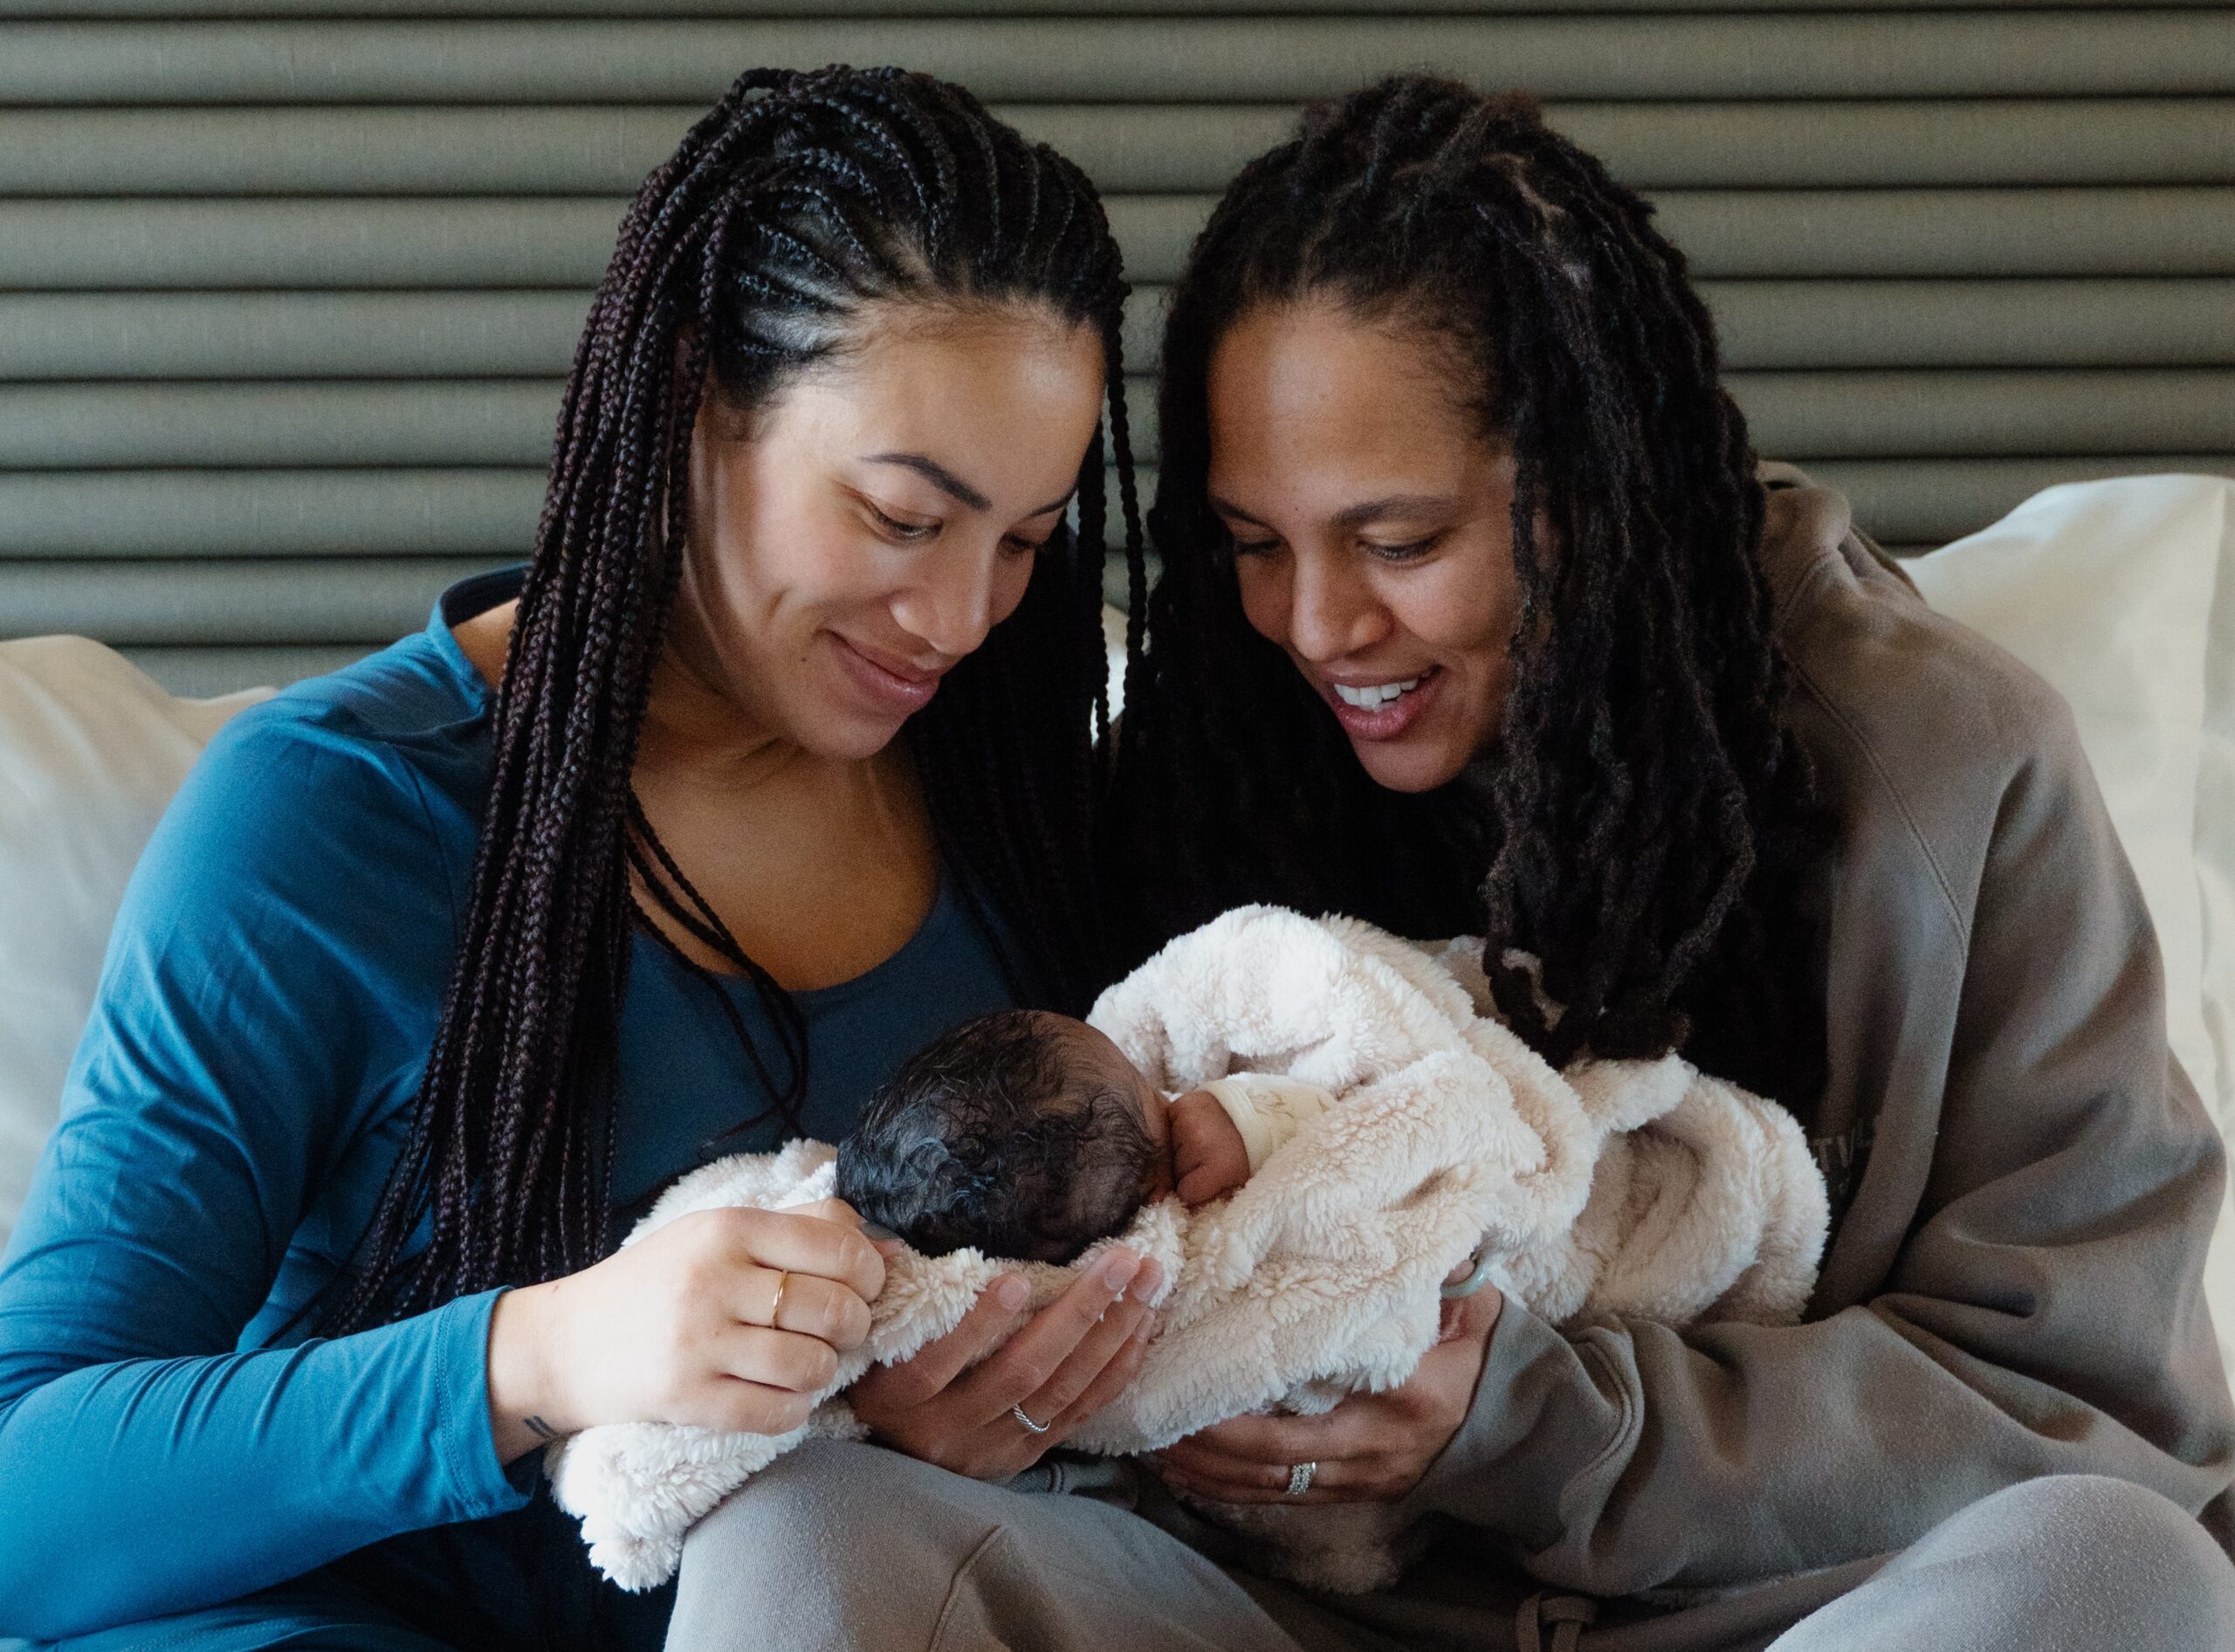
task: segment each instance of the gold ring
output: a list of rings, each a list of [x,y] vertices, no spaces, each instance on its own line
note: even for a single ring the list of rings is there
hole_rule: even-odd
[[[778,1282],[771,1304],[767,1324],[772,1328],[779,1328],[779,1317],[788,1284],[789,1274],[787,1270],[778,1270]]]

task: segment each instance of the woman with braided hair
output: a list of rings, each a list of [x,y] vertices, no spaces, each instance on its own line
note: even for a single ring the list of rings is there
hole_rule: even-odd
[[[591,1577],[574,1528],[537,1491],[541,1442],[589,1424],[648,1418],[773,1434],[797,1427],[841,1350],[862,1340],[884,1263],[848,1209],[712,1213],[615,1253],[635,1209],[697,1161],[801,1133],[842,1136],[872,1090],[920,1043],[979,1012],[1021,1002],[1077,1010],[1109,971],[1092,843],[1104,795],[1105,464],[1119,477],[1126,554],[1140,561],[1118,339],[1125,285],[1104,210],[1078,169],[926,76],[840,69],[746,74],[635,196],[568,377],[533,563],[454,586],[421,635],[240,715],[212,745],[156,833],[127,898],[64,1110],[0,1284],[0,1631],[87,1648],[657,1646],[672,1593],[628,1598]],[[1020,1328],[1015,1279],[997,1282],[956,1336],[855,1396],[887,1444],[981,1476],[1016,1473],[1104,1402],[1136,1366],[1154,1270],[1120,1251]],[[774,1598],[731,1597],[731,1614],[778,1645]]]
[[[1420,938],[1488,934],[1484,968],[1502,1015],[1546,1057],[1685,1056],[1791,1107],[1814,1138],[1837,1216],[1814,1300],[1800,1325],[1547,1325],[1490,1287],[1462,1299],[1408,1381],[1315,1415],[1234,1418],[1161,1452],[1131,1523],[943,1477],[891,1455],[822,1445],[786,1457],[700,1529],[741,1592],[787,1587],[801,1646],[1244,1647],[1690,1652],[2235,1646],[2235,1569],[2214,1546],[2235,1465],[2235,1423],[2198,1282],[2222,1174],[2218,1140],[2169,1052],[2154,937],[2061,701],[2004,653],[1929,612],[1833,494],[1757,458],[1719,376],[1714,329],[1647,206],[1516,99],[1405,76],[1307,113],[1297,135],[1242,169],[1196,244],[1169,302],[1154,540],[1164,559],[1122,725],[1104,880],[1131,958],[1243,900],[1344,911]],[[1165,1490],[1231,1503],[1395,1504],[1430,1546],[1391,1589],[1345,1598],[1226,1573],[1277,1628],[1240,1611],[1200,1557],[1234,1555]],[[1112,1601],[1189,1600],[1193,1635],[1162,1640],[1098,1635]],[[877,1527],[874,1566],[810,1565]]]

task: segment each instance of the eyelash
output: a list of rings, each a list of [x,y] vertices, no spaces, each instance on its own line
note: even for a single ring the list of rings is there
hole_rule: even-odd
[[[905,543],[920,543],[937,534],[940,524],[909,524],[894,519],[873,504],[867,504],[867,507],[880,527],[895,538]],[[1036,541],[1013,536],[1003,541],[1019,555],[1036,554],[1044,548],[1045,541]]]
[[[1418,540],[1399,545],[1379,545],[1366,541],[1369,553],[1380,560],[1394,563],[1409,562],[1427,554],[1439,544],[1443,535],[1439,532]],[[1267,554],[1278,548],[1279,540],[1246,541],[1229,533],[1229,540],[1235,555],[1249,555]]]
[[[937,534],[939,524],[912,524],[902,522],[891,517],[871,503],[867,507],[880,527],[894,537],[905,542],[919,542]]]

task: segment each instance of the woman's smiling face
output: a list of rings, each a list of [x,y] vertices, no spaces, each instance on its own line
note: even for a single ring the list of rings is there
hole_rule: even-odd
[[[1359,316],[1331,299],[1310,298],[1247,310],[1222,336],[1208,363],[1209,500],[1234,541],[1241,599],[1251,627],[1281,647],[1326,703],[1372,780],[1391,790],[1424,792],[1451,780],[1496,738],[1511,681],[1510,647],[1520,612],[1510,521],[1515,471],[1509,449],[1485,436],[1459,388],[1466,368],[1448,339]]]
[[[1099,335],[1035,306],[990,304],[928,311],[896,306],[868,313],[864,334],[842,358],[786,387],[747,421],[707,399],[693,437],[691,524],[670,646],[686,671],[733,706],[753,730],[828,758],[872,756],[935,694],[939,679],[1021,602],[1038,547],[1057,529],[1099,415],[1104,382]]]

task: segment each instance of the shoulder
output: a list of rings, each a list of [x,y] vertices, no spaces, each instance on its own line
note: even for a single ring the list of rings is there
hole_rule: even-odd
[[[310,899],[377,878],[396,897],[419,885],[452,905],[461,899],[487,780],[487,713],[421,637],[409,638],[334,674],[303,682],[236,715],[216,733],[168,809],[141,864],[148,878],[168,884],[173,898],[214,885],[282,889]]]
[[[1853,526],[1846,500],[1786,466],[1770,466],[1763,558],[1775,612],[1775,629],[1792,671],[1791,720],[1816,767],[1819,788],[1850,836],[1901,841],[1929,864],[1963,928],[1991,838],[2014,789],[2060,792],[2091,783],[2070,706],[2046,680],[1989,639],[1927,606],[1904,573]]]
[[[2046,680],[1987,637],[1928,607],[1907,575],[1854,526],[1845,498],[1783,465],[1768,467],[1770,487],[1763,556],[1771,580],[1776,630],[1804,693],[1837,712],[1840,721],[1875,747],[1932,751],[1954,733],[1964,740],[1945,761],[1915,767],[1951,777],[2009,769],[2036,757],[2044,746],[2077,748],[2071,712],[2062,697]]]
[[[244,711],[225,725],[211,750],[236,742],[356,753],[366,758],[384,757],[409,761],[460,740],[471,740],[488,719],[487,699],[470,691],[460,664],[440,654],[425,634],[420,632],[334,672],[301,681]]]

